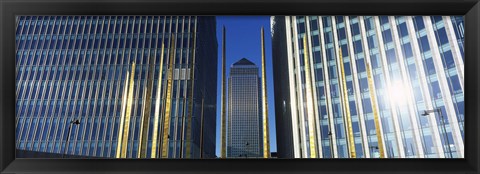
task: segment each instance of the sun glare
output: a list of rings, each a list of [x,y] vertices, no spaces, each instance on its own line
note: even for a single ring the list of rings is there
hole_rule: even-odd
[[[407,100],[408,93],[408,89],[401,83],[399,82],[395,82],[397,83],[393,83],[391,87],[389,88],[390,90],[389,95],[391,102],[395,103],[399,105],[404,104]]]

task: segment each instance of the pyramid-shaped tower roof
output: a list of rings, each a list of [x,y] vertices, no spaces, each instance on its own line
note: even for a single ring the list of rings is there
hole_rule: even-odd
[[[242,58],[242,59],[233,64],[234,65],[256,65],[254,63],[245,58]]]

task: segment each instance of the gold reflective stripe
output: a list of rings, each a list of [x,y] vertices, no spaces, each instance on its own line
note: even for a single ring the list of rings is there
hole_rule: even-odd
[[[175,54],[174,46],[176,45],[175,42],[175,37],[177,36],[172,33],[171,38],[172,36],[172,40],[170,44],[170,48],[169,67],[167,79],[167,90],[166,103],[165,112],[164,125],[162,143],[162,158],[168,158],[169,138],[170,123],[171,111],[172,89],[173,88],[172,84],[173,78],[173,72],[174,68],[173,65],[173,61]]]
[[[149,67],[149,73],[147,79],[148,79],[147,84],[147,89],[146,96],[144,102],[144,113],[141,120],[143,124],[140,133],[141,140],[139,144],[138,156],[141,158],[147,158],[147,154],[148,138],[151,113],[151,100],[154,96],[150,93],[153,88],[152,75],[153,77],[155,72],[154,69],[154,57],[156,56],[152,56],[151,51],[149,48],[148,52],[150,56],[148,58],[150,66]],[[152,25],[150,27],[150,31],[152,31],[151,35],[153,35],[154,31],[154,17],[151,17],[151,21]],[[148,40],[150,45],[153,45],[152,41],[154,37],[152,37]],[[146,26],[144,31],[148,30]],[[148,18],[146,18],[146,23],[148,20]],[[143,40],[147,41],[147,38]],[[155,47],[157,47],[157,44],[155,44]],[[155,43],[157,43],[156,40]]]
[[[141,112],[140,120],[139,137],[139,141],[137,149],[137,153],[136,155],[138,158],[145,158],[145,153],[142,153],[143,141],[143,135],[144,137],[143,130],[144,132],[143,126],[144,128],[145,114],[146,116],[145,110],[147,106],[146,105],[147,99],[146,101],[147,91],[148,86],[144,86],[143,97],[143,104],[141,108],[142,114]],[[142,154],[144,154],[143,157],[142,156]],[[140,111],[140,106],[139,109]],[[147,132],[148,134],[148,131]],[[133,157],[133,154],[132,155]]]
[[[121,150],[122,136],[124,125],[124,121],[126,104],[128,87],[129,76],[129,72],[127,70],[126,75],[124,89],[123,97],[122,102],[122,108],[120,120],[118,135],[117,149],[116,152],[116,158],[120,158],[121,156]]]
[[[351,117],[350,112],[348,96],[346,84],[346,79],[344,69],[344,65],[341,47],[339,47],[339,58],[340,64],[341,74],[340,78],[342,79],[342,83],[343,87],[342,86],[343,94],[343,101],[344,111],[346,120],[347,131],[349,148],[350,154],[350,158],[356,158],[355,145],[353,133]]]
[[[130,78],[127,100],[126,106],[125,119],[123,131],[122,145],[121,150],[121,158],[126,158],[126,152],[128,143],[128,139],[130,123],[130,118],[133,100],[133,91],[134,91],[133,87],[134,83],[135,67],[135,61],[134,63],[133,61],[131,70],[132,72]]]
[[[152,150],[151,154],[151,158],[156,158],[157,147],[158,127],[159,122],[160,106],[160,97],[162,82],[163,65],[164,51],[164,44],[162,41],[161,54],[159,72],[158,83],[157,90],[157,94],[154,117],[154,123],[152,141],[152,145],[151,150]]]
[[[317,157],[316,152],[316,140],[315,131],[314,112],[312,87],[310,73],[310,67],[308,55],[307,35],[305,33],[304,38],[304,52],[305,72],[306,90],[307,108],[306,106],[309,128],[309,136],[310,154],[310,158],[315,158]]]
[[[383,139],[381,133],[380,127],[379,118],[377,110],[378,109],[376,103],[376,97],[373,91],[375,88],[374,83],[373,85],[372,74],[370,68],[370,64],[368,63],[366,63],[367,73],[368,83],[371,100],[375,126],[378,144],[379,154],[380,152],[380,158],[384,158]]]
[[[148,135],[149,126],[150,122],[151,108],[151,90],[153,87],[153,79],[152,81],[155,72],[154,71],[154,56],[150,56],[149,59],[149,63],[150,63],[147,77],[148,81],[147,82],[144,100],[144,107],[143,105],[144,111],[142,117],[142,122],[143,124],[141,129],[140,130],[140,134],[141,140],[139,144],[138,156],[141,158],[146,158],[147,151]]]
[[[264,33],[264,29],[262,26],[261,31],[261,43],[262,63],[262,100],[263,124],[263,157],[265,158],[269,158],[270,156],[269,136],[268,121],[268,106],[267,102],[266,83],[266,71],[265,52]]]

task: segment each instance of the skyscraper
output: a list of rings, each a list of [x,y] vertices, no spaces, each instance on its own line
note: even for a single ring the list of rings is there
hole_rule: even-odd
[[[177,16],[18,16],[16,35],[17,88],[16,149],[41,152],[113,158],[215,158],[216,86],[209,85],[216,83],[217,58],[216,25],[215,17]]]
[[[464,158],[464,49],[463,18],[455,16],[276,16],[271,18],[277,136],[278,156],[282,158]]]
[[[228,112],[227,157],[263,157],[263,138],[261,96],[261,82],[259,77],[258,68],[255,64],[243,57],[242,59],[233,64],[230,69],[230,76],[228,82]]]

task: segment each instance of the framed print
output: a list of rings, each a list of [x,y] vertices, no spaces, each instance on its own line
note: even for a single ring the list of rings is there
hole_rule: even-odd
[[[101,1],[42,1],[0,1],[0,71],[0,173],[76,173],[116,172],[139,173],[302,173],[479,173],[477,77],[480,8],[477,0],[457,1],[452,0],[378,1],[323,0],[279,1],[221,1],[217,0],[195,1],[137,1],[123,0]]]

